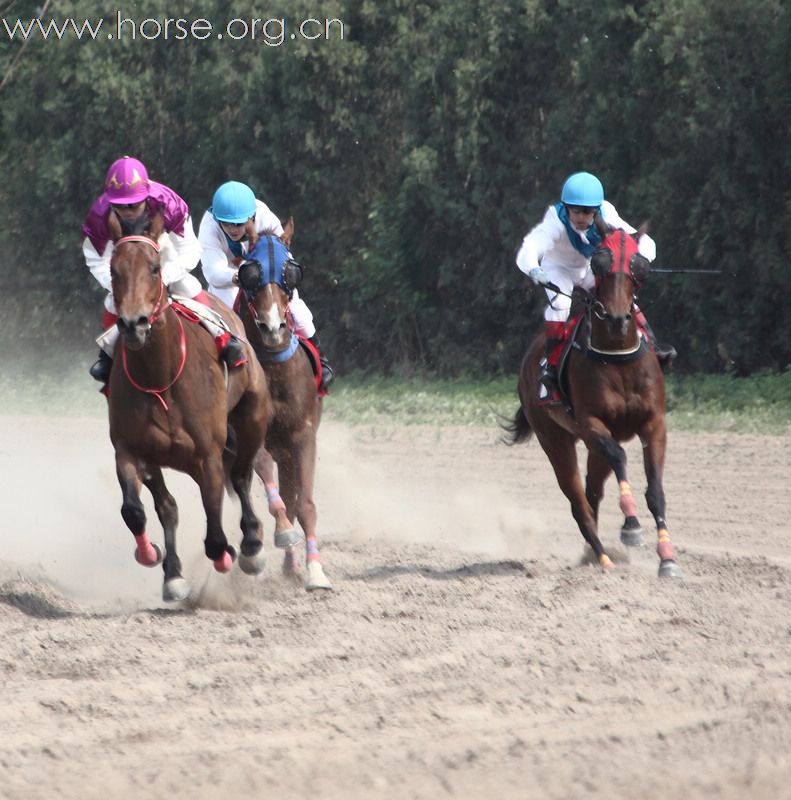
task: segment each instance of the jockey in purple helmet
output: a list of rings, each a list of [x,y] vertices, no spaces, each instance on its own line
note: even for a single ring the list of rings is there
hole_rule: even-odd
[[[575,285],[590,291],[595,287],[595,279],[590,267],[590,259],[601,238],[593,220],[598,212],[609,227],[635,233],[636,229],[622,219],[613,205],[605,200],[602,182],[592,173],[580,172],[570,176],[563,185],[559,202],[548,207],[542,221],[525,236],[516,258],[517,266],[538,285],[554,284],[565,294],[558,294],[547,287],[546,291],[550,302],[545,311],[546,356],[543,361],[540,379],[540,401],[557,402],[557,370],[565,341],[565,326],[571,306],[571,294]],[[659,346],[642,312],[635,305],[635,315],[638,323],[649,335],[660,363],[664,366],[676,356],[673,346]],[[651,262],[656,258],[656,244],[647,234],[643,234],[638,243],[639,252]]]
[[[88,268],[107,293],[104,303],[103,329],[107,332],[100,338],[101,347],[99,358],[90,370],[91,376],[104,384],[108,382],[118,332],[115,326],[117,315],[112,293],[110,265],[113,249],[108,222],[111,213],[117,216],[125,233],[142,232],[152,217],[162,211],[165,229],[160,239],[162,278],[170,293],[192,299],[207,306],[211,303],[197,278],[189,273],[197,266],[201,253],[187,205],[181,197],[165,185],[150,180],[145,166],[137,159],[126,156],[113,162],[107,172],[104,183],[104,192],[93,203],[81,228],[84,235],[83,252]],[[245,362],[244,350],[238,340],[211,320],[202,318],[201,323],[213,336],[222,359],[232,368]]]
[[[237,277],[239,267],[250,248],[249,236],[270,234],[280,238],[284,232],[279,219],[254,193],[250,187],[238,181],[230,181],[221,185],[214,193],[212,205],[203,215],[199,228],[198,237],[202,250],[202,271],[209,285],[208,292],[233,307],[238,292]],[[334,377],[334,373],[324,354],[320,350],[312,313],[295,288],[289,303],[289,311],[297,334],[311,341],[320,353],[322,368],[322,388],[326,391]]]

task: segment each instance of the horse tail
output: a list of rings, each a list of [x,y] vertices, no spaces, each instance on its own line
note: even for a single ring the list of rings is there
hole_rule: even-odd
[[[508,422],[500,423],[504,433],[501,441],[510,446],[529,440],[533,432],[521,406],[517,410],[512,420]]]

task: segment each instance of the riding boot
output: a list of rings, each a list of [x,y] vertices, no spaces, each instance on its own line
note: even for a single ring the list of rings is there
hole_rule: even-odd
[[[560,402],[558,367],[564,341],[562,335],[565,326],[563,322],[545,321],[546,351],[545,357],[540,361],[540,371],[538,379],[539,389],[539,401],[548,402]]]
[[[244,365],[248,360],[243,346],[240,340],[228,331],[225,331],[215,337],[215,343],[220,359],[231,369]]]
[[[540,371],[538,380],[539,386],[539,399],[548,402],[556,402],[560,400],[559,391],[559,385],[557,367],[557,357],[554,352],[558,350],[562,340],[554,339],[547,339],[547,349],[546,354],[540,363]]]
[[[96,340],[100,348],[98,360],[88,370],[92,378],[105,385],[109,382],[113,361],[111,353],[114,353],[119,334],[116,324],[118,316],[109,311],[105,310],[102,319],[102,326],[103,332]],[[101,391],[105,391],[104,387]]]
[[[321,388],[325,393],[328,392],[329,387],[335,378],[335,373],[328,360],[320,348],[319,342],[317,334],[315,334],[307,340],[316,348],[319,353],[319,359],[322,367]]]
[[[674,346],[667,344],[660,344],[657,339],[642,310],[635,306],[635,318],[637,323],[645,332],[661,366],[664,371],[669,367],[677,356],[677,351]]]
[[[101,383],[107,384],[109,380],[113,362],[111,357],[102,349],[100,349],[97,361],[90,367],[89,372],[92,378]]]

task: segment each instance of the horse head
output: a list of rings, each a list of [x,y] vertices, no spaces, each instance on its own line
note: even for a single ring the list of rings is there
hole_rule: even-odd
[[[291,340],[292,332],[288,314],[288,305],[294,291],[300,285],[303,269],[292,257],[288,247],[293,233],[293,223],[290,219],[281,238],[269,234],[261,236],[249,253],[247,259],[239,268],[238,281],[243,293],[243,300],[247,305],[266,348],[275,350],[287,347]]]
[[[167,296],[161,275],[159,238],[164,228],[163,216],[161,211],[151,220],[142,219],[133,229],[125,228],[115,213],[110,213],[108,224],[114,245],[111,263],[112,292],[118,315],[117,325],[128,347],[134,350],[142,348],[147,342],[152,327],[166,306]]]
[[[629,234],[622,230],[611,229],[597,214],[596,225],[603,239],[591,259],[591,268],[596,278],[596,299],[591,308],[591,325],[592,333],[605,341],[600,345],[615,348],[624,344],[625,340],[636,338],[638,334],[633,312],[635,297],[638,289],[647,276],[650,262],[638,252],[638,240],[647,230],[646,223],[634,234]]]

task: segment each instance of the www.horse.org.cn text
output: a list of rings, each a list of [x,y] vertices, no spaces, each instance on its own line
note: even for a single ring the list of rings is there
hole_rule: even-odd
[[[290,41],[343,40],[347,38],[347,28],[342,20],[335,18],[311,18],[290,22],[283,17],[261,18],[234,18],[221,24],[216,24],[205,18],[194,19],[165,17],[152,17],[140,20],[125,16],[120,10],[112,18],[86,19],[66,18],[62,20],[37,18],[27,20],[2,18],[0,28],[0,36],[11,40],[26,41],[30,38],[59,41],[71,38],[89,41],[103,39],[114,41],[180,41],[189,40],[204,41],[212,38],[220,40],[256,42],[271,47],[278,47]]]

